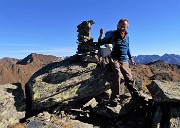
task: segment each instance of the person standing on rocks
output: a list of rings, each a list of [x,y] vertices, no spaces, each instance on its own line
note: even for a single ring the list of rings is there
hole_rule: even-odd
[[[102,40],[102,38],[104,31],[101,27],[100,31],[100,35],[98,39],[98,44],[100,45],[109,44],[109,43],[113,45],[113,48],[111,54],[111,66],[113,70],[113,82],[111,88],[112,93],[111,94],[110,99],[110,103],[114,104],[118,104],[120,99],[119,100],[120,92],[120,84],[123,77],[124,77],[125,83],[125,85],[129,91],[131,95],[133,100],[137,100],[139,98],[139,94],[137,90],[137,89],[134,88],[135,82],[131,73],[131,70],[129,66],[128,59],[129,57],[130,62],[134,65],[136,65],[135,61],[134,61],[130,52],[129,41],[129,37],[127,32],[128,26],[128,20],[126,19],[122,19],[118,22],[117,29],[118,30],[112,31],[112,36],[109,38],[108,39],[104,37]]]

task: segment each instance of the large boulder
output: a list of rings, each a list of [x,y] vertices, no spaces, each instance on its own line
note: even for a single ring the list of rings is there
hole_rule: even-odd
[[[76,60],[76,56],[72,56],[60,62],[51,63],[34,74],[31,78],[26,85],[27,112],[28,111],[37,111],[54,105],[57,104],[70,101],[78,101],[76,100],[86,101],[98,95],[106,90],[110,88],[112,76],[112,73],[109,72],[109,69],[107,65],[107,69],[103,70],[101,68],[97,67],[97,63],[83,63]]]
[[[153,99],[156,103],[160,102],[160,103],[164,102],[175,103],[180,103],[180,82],[165,81],[161,80],[162,81],[157,80],[153,80],[151,84],[148,86],[147,86],[153,98]]]
[[[180,113],[180,82],[176,82],[160,80],[153,80],[151,84],[148,86],[147,86],[149,91],[153,97],[154,103],[153,107],[156,108],[152,121],[152,126],[154,127],[158,127],[158,125],[159,125],[164,128],[165,127],[175,128],[179,128],[180,126],[180,119],[179,121]]]

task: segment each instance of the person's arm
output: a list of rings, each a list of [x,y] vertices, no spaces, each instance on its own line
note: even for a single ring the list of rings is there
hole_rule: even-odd
[[[130,58],[131,63],[134,65],[136,65],[136,63],[133,58]]]
[[[112,44],[113,42],[114,31],[110,31],[106,32],[105,36],[103,39],[102,37],[104,33],[104,31],[102,27],[100,30],[100,34],[98,40],[98,44],[101,45],[108,44]]]
[[[104,31],[102,27],[100,30],[100,34],[98,40],[102,40],[102,35],[103,37]]]
[[[102,37],[104,33],[104,31],[102,27],[100,30],[100,34],[98,39],[98,43],[99,45],[103,45],[104,44],[102,38]]]
[[[127,54],[131,63],[134,65],[136,65],[136,63],[132,57],[131,55],[130,48],[128,48]]]

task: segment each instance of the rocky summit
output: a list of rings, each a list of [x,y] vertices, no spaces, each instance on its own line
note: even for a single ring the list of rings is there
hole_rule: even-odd
[[[107,103],[111,92],[109,90],[112,83],[112,72],[109,64],[106,64],[106,68],[101,67],[95,63],[88,62],[82,62],[78,60],[78,56],[72,56],[62,61],[49,64],[35,73],[30,79],[26,85],[26,98],[27,102],[26,113],[26,117],[31,119],[35,115],[48,111],[52,114],[60,116],[64,113],[64,118],[67,118],[84,122],[87,122],[94,127],[138,127],[151,127],[179,126],[179,101],[180,97],[179,92],[179,82],[173,82],[165,77],[154,77],[159,71],[154,69],[159,67],[161,70],[161,74],[172,71],[170,69],[175,69],[174,65],[169,65],[160,61],[148,65],[143,68],[135,70],[133,69],[139,66],[133,67],[132,65],[133,74],[137,72],[142,75],[135,76],[136,81],[136,85],[142,97],[137,101],[133,101],[130,96],[123,83],[122,84],[122,94],[120,97],[120,105],[112,106]],[[179,68],[177,67],[177,72],[179,72]],[[146,68],[146,72],[144,72]]]
[[[140,99],[136,101],[132,100],[130,95],[123,83],[121,88],[122,92],[119,103],[120,104],[114,105],[109,104],[108,100],[111,92],[110,87],[112,82],[112,72],[109,64],[106,64],[106,68],[103,68],[96,63],[88,62],[83,62],[79,60],[77,54],[63,60],[50,63],[34,73],[26,84],[25,89],[26,89],[25,98],[20,84],[12,84],[0,86],[1,94],[4,96],[0,99],[1,107],[0,122],[3,127],[23,127],[32,128],[39,127],[43,128],[50,127],[57,128],[61,127],[76,128],[76,127],[83,128],[85,127],[90,128],[153,128],[165,127],[176,128],[180,127],[180,119],[179,121],[180,113],[180,89],[179,76],[178,72],[180,71],[179,66],[167,64],[161,61],[154,62],[147,65],[143,65],[131,66],[132,71],[136,80],[136,87],[139,91],[141,95]],[[166,75],[174,71],[177,72],[172,75]]]

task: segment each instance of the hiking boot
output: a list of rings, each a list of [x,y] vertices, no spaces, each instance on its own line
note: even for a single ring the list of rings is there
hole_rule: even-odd
[[[110,99],[108,105],[112,107],[115,107],[120,104],[120,99],[118,98],[113,98],[115,99]]]
[[[133,91],[132,93],[131,91],[132,100],[144,100],[145,98],[143,96],[142,97],[138,91]]]
[[[139,95],[137,96],[132,96],[132,100],[135,101],[140,102],[145,100],[145,97]]]

